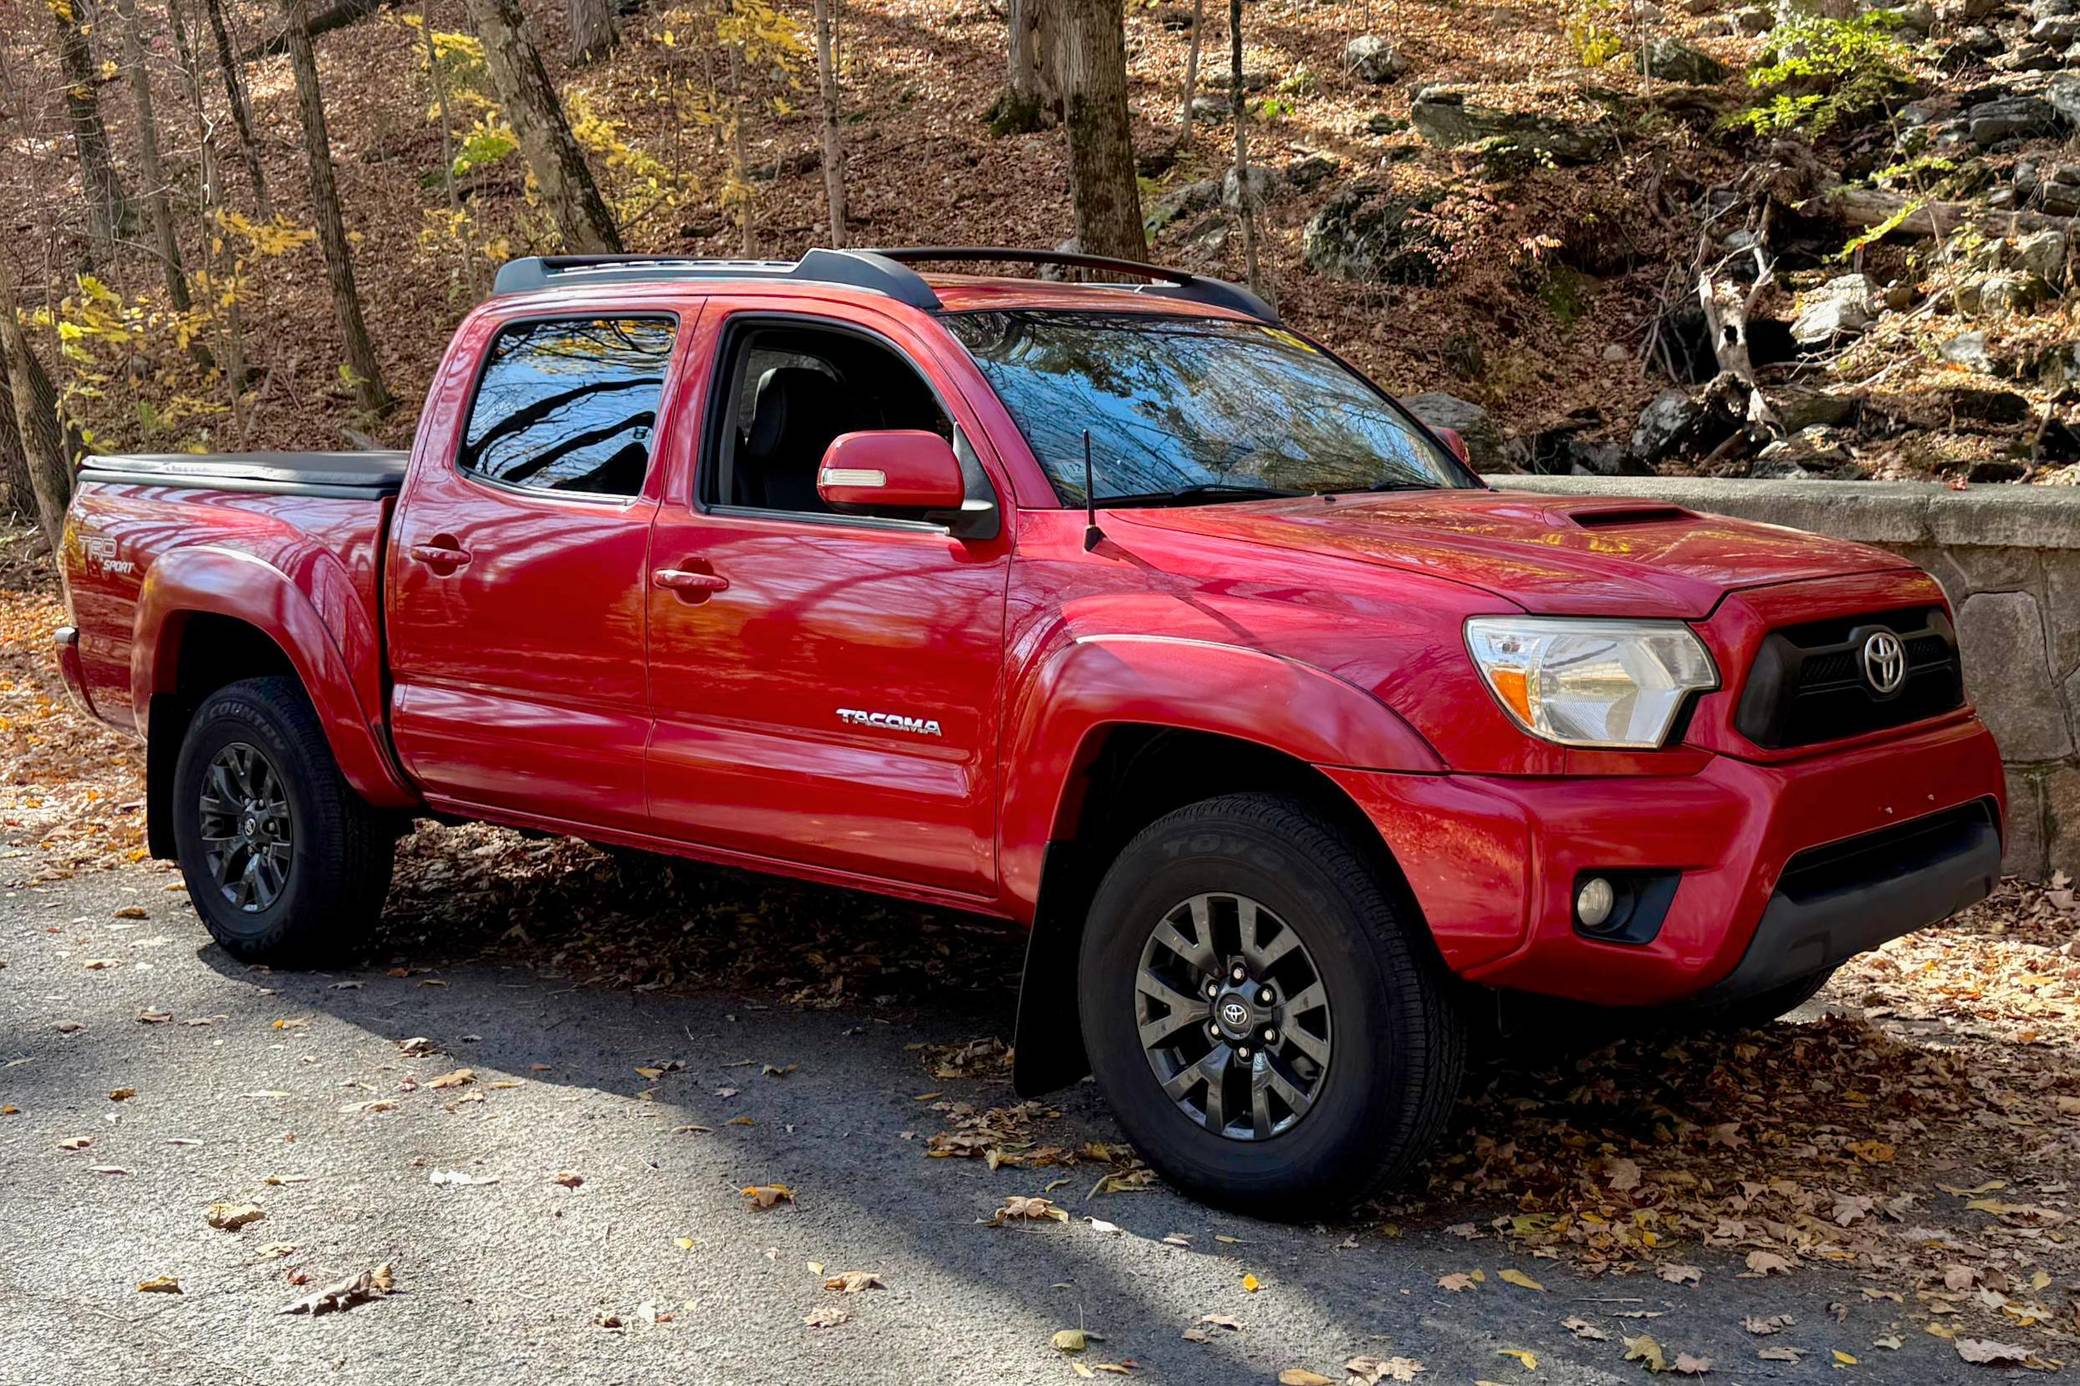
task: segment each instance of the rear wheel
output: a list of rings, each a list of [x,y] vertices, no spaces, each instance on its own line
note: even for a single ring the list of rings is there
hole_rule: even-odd
[[[1084,1040],[1099,1082],[1128,1137],[1166,1179],[1205,1201],[1267,1216],[1295,1217],[1343,1209],[1413,1168],[1441,1133],[1463,1076],[1464,1037],[1441,967],[1394,908],[1373,868],[1339,830],[1298,799],[1249,794],[1212,799],[1174,812],[1143,831],[1122,852],[1099,887],[1082,942],[1078,1001]]]
[[[241,960],[289,965],[314,963],[339,956],[363,937],[380,912],[393,866],[394,835],[387,820],[361,800],[343,780],[305,693],[293,678],[270,677],[238,681],[212,693],[191,718],[175,767],[172,797],[177,855],[191,899],[216,943]]]

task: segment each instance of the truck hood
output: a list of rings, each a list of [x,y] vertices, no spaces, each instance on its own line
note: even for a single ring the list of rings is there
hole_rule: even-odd
[[[1536,613],[1698,619],[1708,615],[1724,595],[1742,588],[1912,566],[1882,550],[1794,530],[1690,511],[1664,502],[1600,497],[1571,498],[1521,492],[1465,490],[1353,496],[1112,512],[1109,520],[1267,547],[1330,555],[1462,583]]]

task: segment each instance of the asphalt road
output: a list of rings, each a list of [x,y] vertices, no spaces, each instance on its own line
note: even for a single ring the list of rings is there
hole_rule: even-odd
[[[0,1117],[0,1383],[472,1382],[1047,1382],[1076,1380],[1074,1365],[1133,1361],[1135,1378],[1163,1382],[1266,1382],[1301,1366],[1342,1382],[1347,1358],[1411,1358],[1427,1382],[1641,1382],[1619,1339],[1646,1330],[1665,1346],[1712,1360],[1711,1382],[1986,1380],[1942,1342],[1908,1329],[1898,1352],[1872,1352],[1898,1307],[1864,1300],[1846,1272],[1741,1280],[1739,1262],[1699,1249],[1703,1288],[1638,1277],[1593,1280],[1448,1229],[1508,1210],[1468,1205],[1391,1234],[1376,1221],[1293,1228],[1224,1215],[1163,1190],[1085,1197],[1101,1167],[990,1170],[981,1160],[926,1159],[925,1138],[944,1124],[919,1093],[990,1104],[1013,1100],[1002,1080],[932,1079],[914,1047],[1008,1032],[1011,995],[808,1009],[717,991],[578,990],[515,966],[477,965],[393,977],[394,956],[354,973],[290,974],[245,969],[213,948],[166,870],[146,863],[33,889],[34,849],[0,846],[0,1101],[18,1110]],[[396,1293],[316,1318],[277,1312],[300,1294],[385,1261],[394,1268]],[[1049,1140],[1120,1139],[1088,1083],[1063,1097]],[[1052,1195],[1076,1221],[981,1226],[1001,1200],[1067,1178]],[[1790,1313],[1798,1326],[1766,1341],[1807,1350],[1799,1363],[1762,1362],[1740,1316]],[[235,1232],[211,1228],[204,1211],[216,1202],[258,1204],[266,1217]],[[788,1184],[798,1201],[751,1212],[741,1185]],[[875,1271],[885,1288],[849,1294],[822,1289],[825,1274]],[[1052,1346],[1056,1330],[1083,1326],[1095,1340],[1074,1359]],[[1233,1317],[1201,1343],[1180,1336],[1207,1313]],[[1486,1283],[1452,1295],[1437,1278],[1478,1268]],[[1609,1336],[1579,1341],[1559,1321],[1578,1315]],[[180,1295],[138,1293],[139,1280],[176,1276]],[[1511,1265],[1544,1283],[1542,1292],[1500,1282]],[[463,1066],[474,1080],[438,1090],[428,1080]],[[399,1042],[427,1036],[441,1052],[410,1058]],[[835,1307],[847,1321],[811,1328],[803,1318]],[[436,1186],[437,1170],[498,1182]]]

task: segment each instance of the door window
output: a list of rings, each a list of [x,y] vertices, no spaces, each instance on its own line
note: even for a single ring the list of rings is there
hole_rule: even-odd
[[[631,498],[641,492],[656,428],[659,405],[677,325],[668,318],[578,318],[514,323],[501,329],[492,343],[466,425],[458,465],[467,474],[505,485],[560,492]]]
[[[885,345],[862,334],[814,326],[761,324],[736,332],[728,355],[723,426],[718,432],[715,465],[704,467],[704,500],[710,504],[804,513],[832,513],[816,492],[816,478],[824,454],[835,437],[848,432],[884,429],[923,429],[953,440],[954,429],[929,386],[909,362]]]

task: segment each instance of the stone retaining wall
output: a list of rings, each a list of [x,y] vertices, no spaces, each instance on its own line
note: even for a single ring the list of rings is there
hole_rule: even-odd
[[[2040,881],[2056,870],[2080,878],[2080,488],[1993,486],[1954,491],[1940,484],[1493,475],[1486,479],[1498,487],[1577,495],[1647,496],[1699,510],[1809,530],[1891,549],[1935,574],[1956,609],[1969,692],[2002,749],[2011,801],[2007,869]]]

